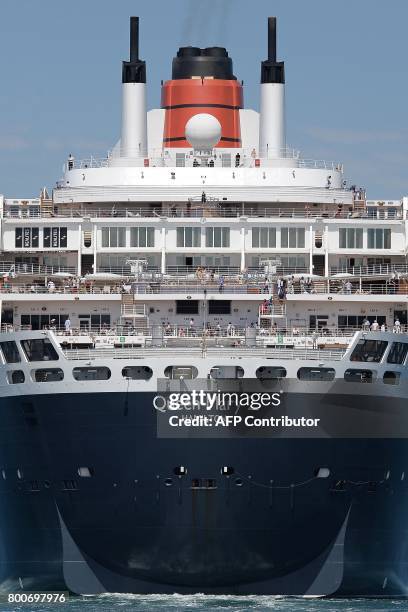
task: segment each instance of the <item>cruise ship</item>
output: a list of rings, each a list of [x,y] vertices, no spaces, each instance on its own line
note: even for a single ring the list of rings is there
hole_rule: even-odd
[[[139,54],[139,18],[130,17],[130,57],[122,66],[123,99],[121,137],[104,158],[79,159],[68,151],[63,175],[50,194],[45,187],[35,199],[0,196],[1,276],[0,392],[2,411],[0,431],[0,578],[5,591],[68,590],[74,593],[180,593],[392,597],[405,596],[408,579],[408,436],[407,225],[408,196],[397,200],[367,199],[366,189],[346,179],[342,163],[309,159],[287,146],[285,132],[285,65],[277,57],[275,17],[268,18],[268,58],[260,64],[260,112],[244,107],[242,86],[225,47],[181,47],[172,61],[171,78],[162,83],[161,108],[146,110],[147,69]]]

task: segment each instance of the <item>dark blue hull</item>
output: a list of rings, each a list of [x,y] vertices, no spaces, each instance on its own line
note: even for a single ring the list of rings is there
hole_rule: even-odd
[[[8,478],[1,481],[2,581],[22,580],[24,588],[67,588],[78,593],[110,592],[322,595],[387,597],[404,596],[408,577],[408,494],[405,477],[408,472],[408,442],[403,439],[330,439],[280,438],[158,439],[156,417],[150,394],[101,393],[3,398],[2,462]],[[315,478],[318,468],[330,466],[329,478]],[[87,466],[92,477],[79,477],[78,468]],[[177,477],[173,469],[185,465],[188,474]],[[234,473],[228,476],[220,474],[223,466],[233,467]],[[40,491],[27,491],[33,481],[38,483]]]

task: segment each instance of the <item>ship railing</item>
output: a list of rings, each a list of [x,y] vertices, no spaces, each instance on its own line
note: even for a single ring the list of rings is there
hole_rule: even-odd
[[[137,295],[160,294],[192,294],[209,297],[213,294],[257,294],[261,301],[270,296],[275,287],[270,285],[266,286],[263,282],[253,283],[226,282],[222,286],[216,283],[184,283],[177,280],[173,282],[143,282],[131,281],[127,284],[111,284],[101,281],[96,284],[91,281],[87,281],[76,286],[55,283],[51,286],[43,286],[35,282],[24,284],[14,282],[3,278],[0,282],[0,294],[98,294],[102,296],[108,294],[133,294]],[[382,283],[375,283],[360,279],[356,282],[350,281],[351,287],[344,285],[340,279],[333,281],[311,281],[311,284],[306,284],[308,274],[305,274],[305,285],[299,280],[295,280],[293,285],[286,288],[286,297],[293,295],[339,294],[348,295],[408,295],[408,283],[404,280],[388,280]]]
[[[390,276],[395,275],[397,279],[400,275],[408,275],[408,264],[396,263],[384,263],[382,264],[376,264],[361,266],[331,266],[329,267],[331,277],[336,274],[342,275],[347,275],[359,277],[360,276],[371,276],[375,275],[382,276]]]
[[[370,330],[366,325],[344,326],[324,326],[319,328],[296,326],[276,326],[272,324],[259,326],[240,327],[235,325],[219,327],[215,325],[205,326],[197,322],[193,329],[187,325],[175,324],[150,326],[137,324],[118,324],[86,325],[82,323],[80,327],[73,325],[68,329],[62,324],[55,324],[49,323],[41,325],[41,331],[52,331],[59,337],[69,342],[71,338],[87,336],[95,337],[102,336],[117,337],[123,339],[118,342],[126,344],[136,336],[152,337],[153,335],[167,339],[175,338],[184,339],[214,338],[235,339],[242,339],[248,336],[248,330],[255,330],[255,334],[258,340],[271,340],[274,344],[304,346],[314,342],[318,344],[335,343],[340,339],[343,344],[351,339],[356,332],[369,332]],[[1,323],[1,332],[32,331],[38,330],[38,325],[22,325]],[[401,324],[396,331],[395,325],[383,331],[393,331],[399,334],[408,334],[408,325]],[[371,321],[375,318],[370,316]]]
[[[168,355],[170,361],[173,356],[208,356],[220,354],[230,357],[232,351],[239,351],[239,356],[248,357],[254,356],[259,357],[275,358],[279,360],[287,360],[298,361],[302,360],[325,361],[340,361],[345,355],[346,350],[324,349],[315,349],[307,347],[299,348],[284,348],[268,347],[261,345],[255,347],[251,346],[240,345],[235,347],[208,346],[204,353],[201,347],[184,346],[180,347],[167,347],[163,346],[132,348],[108,347],[93,349],[64,349],[63,353],[67,360],[84,360],[89,361],[95,359],[130,359],[157,355],[159,350],[161,356]]]
[[[276,150],[269,150],[260,156],[257,148],[242,148],[228,151],[215,149],[211,154],[201,155],[190,150],[178,152],[178,156],[166,149],[153,149],[145,156],[140,156],[140,150],[130,151],[130,157],[134,157],[135,163],[141,167],[201,167],[265,167],[277,159],[292,159],[294,167],[313,169],[322,169],[343,172],[343,164],[335,161],[301,158],[298,150],[288,147]],[[115,154],[108,153],[106,157],[96,157],[92,156],[82,159],[73,158],[65,163],[65,170],[84,170],[92,168],[102,168],[118,164],[120,157]]]
[[[187,207],[187,203],[153,207],[136,205],[127,207],[111,206],[102,207],[54,206],[52,211],[39,209],[29,211],[23,208],[14,207],[10,209],[4,208],[2,214],[5,219],[29,219],[49,218],[76,219],[80,220],[85,218],[98,219],[110,218],[127,219],[161,218],[166,219],[189,218],[238,218],[242,217],[255,218],[321,219],[333,219],[348,220],[363,219],[368,221],[387,220],[403,220],[403,213],[402,209],[369,210],[365,208],[342,207],[341,209],[335,205],[317,209],[312,203],[299,207],[256,207],[242,203],[230,203],[226,206],[216,205],[211,202],[204,204],[193,202],[191,207]]]
[[[25,263],[17,263],[10,261],[2,261],[0,264],[0,274],[13,276],[14,275],[41,275],[66,274],[75,274],[76,270],[75,266],[53,266]]]

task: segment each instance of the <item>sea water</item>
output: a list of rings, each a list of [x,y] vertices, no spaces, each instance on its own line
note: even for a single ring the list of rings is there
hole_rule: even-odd
[[[334,599],[328,600],[309,598],[299,598],[260,596],[208,596],[199,594],[194,596],[170,595],[155,595],[145,596],[116,594],[93,597],[71,597],[63,604],[15,604],[11,607],[7,604],[0,604],[0,610],[10,612],[115,612],[209,612],[263,612],[372,612],[408,612],[408,600],[388,600],[362,599],[354,600]]]

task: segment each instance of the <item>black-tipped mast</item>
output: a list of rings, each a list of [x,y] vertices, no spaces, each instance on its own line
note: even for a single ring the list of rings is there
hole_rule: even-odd
[[[134,62],[139,60],[139,17],[132,16],[134,17],[130,17],[130,62]]]
[[[276,17],[268,17],[268,59],[261,64],[261,83],[284,83],[285,79],[284,62],[277,62],[277,38]]]
[[[268,20],[268,61],[276,63],[277,54],[277,50],[276,23],[276,17],[269,17]]]
[[[122,83],[146,83],[146,68],[145,61],[139,59],[139,17],[130,17],[130,61],[124,61],[122,68]]]

